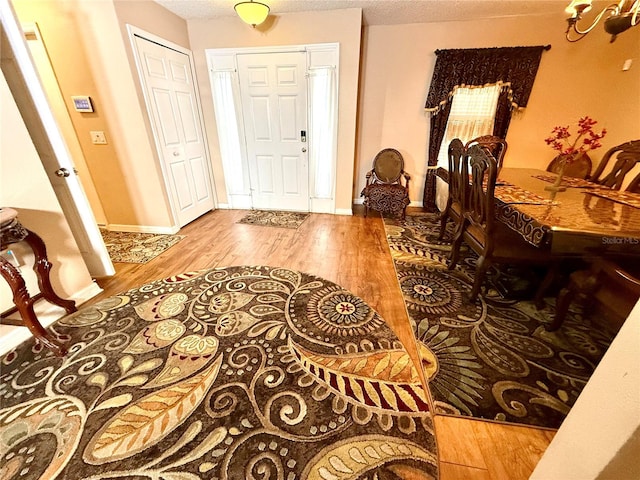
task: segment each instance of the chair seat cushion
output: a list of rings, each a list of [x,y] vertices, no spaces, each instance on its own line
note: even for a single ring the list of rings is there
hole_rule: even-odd
[[[372,184],[365,187],[362,191],[361,196],[364,196],[364,204],[370,208],[377,211],[382,212],[398,214],[402,212],[410,202],[407,189],[401,185],[397,184]]]

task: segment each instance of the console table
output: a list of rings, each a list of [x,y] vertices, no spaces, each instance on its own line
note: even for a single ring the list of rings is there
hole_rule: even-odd
[[[52,265],[48,260],[45,244],[38,235],[24,227],[18,220],[16,210],[9,208],[0,208],[0,250],[4,250],[10,245],[24,240],[33,250],[35,257],[34,270],[37,276],[40,292],[33,296],[29,294],[24,280],[19,270],[3,257],[0,257],[0,274],[7,282],[12,290],[15,307],[3,313],[3,315],[19,312],[23,323],[39,341],[49,348],[58,356],[65,356],[68,350],[42,326],[34,311],[34,303],[42,298],[62,308],[68,313],[77,311],[74,301],[62,299],[54,291],[51,285],[49,276]]]

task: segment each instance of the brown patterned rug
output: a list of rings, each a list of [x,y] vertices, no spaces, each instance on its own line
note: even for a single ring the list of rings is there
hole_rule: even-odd
[[[446,267],[451,244],[438,240],[439,218],[434,214],[407,215],[405,223],[394,219],[384,218],[388,241],[408,313],[418,340],[431,351],[438,363],[429,384],[437,413],[450,414],[554,428],[559,427],[615,335],[581,316],[578,309],[569,313],[561,329],[555,332],[547,332],[543,326],[551,322],[553,313],[553,299],[549,298],[545,309],[538,311],[531,301],[506,300],[493,288],[486,297],[479,296],[474,304],[466,300],[473,284],[475,257],[471,252],[465,250],[465,259],[451,272]]]
[[[237,223],[286,228],[296,229],[309,217],[309,213],[278,211],[263,211],[257,210],[250,213],[238,221]]]
[[[366,303],[337,285],[317,277],[281,268],[259,267],[231,267],[183,274],[154,282],[110,298],[57,321],[52,330],[67,340],[69,354],[59,359],[30,341],[1,358],[0,393],[0,479],[92,480],[120,478],[168,480],[225,479],[438,479],[437,455],[427,395],[405,350],[385,322]]]
[[[148,262],[162,253],[183,239],[183,235],[152,234],[111,231],[100,229],[101,233],[110,257],[113,262],[128,263],[139,263],[143,264]]]

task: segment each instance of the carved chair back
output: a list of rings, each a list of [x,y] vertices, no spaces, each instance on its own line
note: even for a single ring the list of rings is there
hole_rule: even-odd
[[[591,178],[591,181],[616,190],[620,190],[625,178],[626,174],[636,166],[640,161],[640,140],[634,140],[614,147],[606,152],[596,170]],[[604,171],[615,153],[617,153],[615,162],[612,169],[608,174],[604,175]]]
[[[563,166],[563,157],[560,155],[553,159],[549,164],[546,171],[558,174],[562,171],[563,175],[567,177],[571,177],[583,179],[588,179],[592,168],[592,162],[589,156],[585,152],[570,163]]]
[[[626,190],[627,192],[636,193],[640,193],[640,174],[638,174],[630,183],[627,187]]]
[[[465,152],[465,148],[461,140],[456,138],[452,140],[449,146],[448,151],[449,179],[449,202],[463,205],[463,190],[469,183],[467,166],[463,164],[463,156],[466,161]]]
[[[404,170],[404,159],[398,150],[391,148],[385,148],[378,153],[374,159],[373,166],[373,172],[377,181],[381,183],[386,183],[390,184],[398,182]]]
[[[487,149],[496,160],[498,174],[502,167],[505,155],[508,145],[506,141],[500,137],[492,135],[485,135],[476,138],[468,142],[465,146],[467,149],[474,144],[478,144]]]
[[[484,247],[485,251],[491,250],[491,237],[494,227],[494,193],[497,174],[497,161],[480,145],[473,145],[467,150],[471,181],[469,186],[465,191],[464,203],[466,207],[464,216],[468,224],[467,231]]]

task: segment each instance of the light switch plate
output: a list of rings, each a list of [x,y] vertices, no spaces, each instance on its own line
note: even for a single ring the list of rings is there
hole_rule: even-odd
[[[103,131],[90,131],[90,133],[91,139],[93,144],[107,144],[107,141],[105,135]]]

